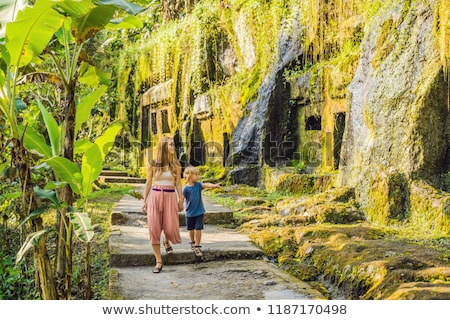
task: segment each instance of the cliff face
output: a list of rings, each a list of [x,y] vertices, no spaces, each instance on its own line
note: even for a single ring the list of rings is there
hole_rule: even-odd
[[[348,88],[349,96],[349,114],[344,138],[343,155],[345,162],[340,165],[340,176],[343,184],[356,187],[360,190],[366,189],[370,177],[375,173],[383,171],[398,171],[412,178],[428,178],[448,172],[450,164],[448,126],[449,122],[448,83],[444,76],[439,51],[433,31],[433,8],[417,1],[415,6],[404,12],[404,5],[400,4],[379,14],[368,28],[362,44],[361,56],[356,73]]]
[[[256,100],[248,104],[247,109],[248,116],[241,118],[233,133],[230,147],[230,153],[226,164],[234,167],[230,174],[234,182],[252,185],[261,185],[262,168],[265,164],[269,166],[286,165],[286,161],[293,158],[298,133],[297,126],[297,117],[296,110],[289,105],[290,95],[289,87],[284,78],[283,73],[286,67],[302,54],[299,29],[301,28],[298,13],[293,12],[298,15],[291,18],[291,25],[283,29],[284,24],[288,24],[288,20],[284,20],[279,36],[278,51],[275,55],[276,59],[273,65],[265,76],[258,90]]]
[[[361,49],[361,56],[357,70],[348,90],[349,115],[346,125],[342,154],[343,158],[339,170],[339,181],[341,185],[355,187],[361,207],[365,209],[369,219],[384,222],[394,219],[403,220],[410,214],[426,215],[410,204],[410,183],[414,180],[426,180],[437,188],[441,188],[440,179],[450,170],[450,143],[449,90],[448,75],[444,74],[440,56],[440,52],[433,29],[436,9],[428,3],[417,1],[406,7],[406,3],[400,3],[387,10],[382,10],[367,27]],[[422,192],[413,187],[412,196],[417,192]],[[448,209],[442,213],[449,219]]]
[[[336,174],[336,186],[355,188],[358,201],[368,220],[389,223],[393,221],[409,221],[423,224],[424,211],[433,212],[424,220],[436,222],[428,226],[437,230],[450,230],[450,199],[443,182],[450,169],[449,74],[447,70],[450,55],[448,10],[444,10],[445,1],[399,0],[370,2],[359,0],[339,2],[321,0],[295,1],[240,1],[198,2],[190,15],[163,26],[140,44],[137,56],[137,70],[142,70],[135,87],[146,85],[153,88],[160,83],[170,83],[170,98],[164,101],[171,134],[175,135],[187,161],[195,165],[212,164],[226,167],[233,182],[265,187],[267,168],[293,167],[297,174]],[[155,112],[155,127],[161,102],[140,106],[148,112],[147,120]],[[152,127],[154,134],[155,139],[160,129]]]

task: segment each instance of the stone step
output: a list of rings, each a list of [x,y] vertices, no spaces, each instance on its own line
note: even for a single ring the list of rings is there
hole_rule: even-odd
[[[235,260],[177,265],[164,265],[162,272],[156,275],[152,273],[153,266],[114,268],[110,271],[109,284],[110,292],[114,300],[258,300],[297,300],[302,300],[318,299],[322,300],[326,299],[318,290],[313,288],[308,284],[286,273],[268,261],[262,260]]]
[[[102,170],[100,175],[102,176],[106,176],[113,177],[113,176],[118,177],[128,177],[128,173],[125,171],[107,170]]]
[[[164,256],[164,264],[179,264],[203,261],[213,261],[229,259],[256,259],[262,257],[262,251],[252,245],[249,239],[235,230],[223,226],[233,222],[233,212],[229,209],[212,201],[204,195],[203,200],[205,207],[205,228],[203,232],[202,243],[204,250],[204,255],[200,258],[196,257],[190,248],[188,232],[185,228],[185,212],[178,213],[181,230],[182,244],[174,245],[174,254]],[[146,216],[142,211],[142,199],[138,199],[129,195],[124,195],[116,205],[111,214],[111,223],[112,227],[109,240],[110,258],[110,265],[116,267],[145,266],[154,264],[154,257],[150,243]],[[164,247],[161,252],[165,252]]]
[[[190,247],[188,231],[181,229],[180,231],[182,239],[182,244],[172,245],[175,253],[171,254],[166,254],[162,243],[161,245],[161,251],[163,255],[163,263],[166,265],[174,265],[190,263],[229,260],[237,260],[260,259],[263,257],[263,251],[255,247],[246,236],[241,234],[235,230],[213,225],[205,225],[202,235],[202,245],[203,257],[196,257]],[[123,267],[150,266],[155,264],[155,258],[150,243],[148,229],[141,227],[121,225],[112,226],[109,242],[110,262],[110,267]]]

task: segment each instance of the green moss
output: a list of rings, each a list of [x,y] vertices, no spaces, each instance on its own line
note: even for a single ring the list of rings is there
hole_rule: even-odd
[[[376,50],[373,56],[372,61],[372,65],[374,69],[377,69],[384,60],[391,52],[395,46],[398,39],[397,23],[391,19],[387,19],[389,20],[384,21],[381,26],[377,36],[376,45]]]
[[[298,174],[298,168],[292,167],[287,167],[283,168],[263,168],[263,179],[265,187],[268,191],[294,195],[310,195],[323,192],[334,185],[335,176],[326,174],[322,175],[308,174]]]
[[[282,242],[280,237],[276,229],[271,230],[269,229],[265,229],[255,234],[250,234],[250,238],[264,251],[265,255],[272,257],[277,256],[282,249]]]
[[[208,181],[214,181],[214,182],[222,180],[225,178],[227,171],[225,167],[219,165],[213,164],[209,164],[211,165],[200,166],[198,167],[200,172],[200,176],[201,176],[203,181],[207,182]]]
[[[314,266],[309,265],[300,259],[285,257],[281,256],[278,260],[279,265],[285,270],[297,278],[303,281],[315,281],[320,275],[319,269]]]
[[[436,235],[448,234],[450,231],[450,194],[435,189],[423,181],[414,181],[411,187],[411,195],[410,199],[411,203],[411,213],[408,220],[412,228],[419,230],[421,232],[430,232]]]
[[[371,186],[368,191],[368,200],[366,205],[364,211],[368,220],[374,222],[381,224],[386,224],[395,223],[404,220],[409,210],[409,187],[407,179],[404,174],[396,172],[390,173],[381,172],[376,178],[372,180],[370,184]]]

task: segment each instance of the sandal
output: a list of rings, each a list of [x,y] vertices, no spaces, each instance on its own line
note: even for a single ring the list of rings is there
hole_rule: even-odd
[[[173,249],[168,240],[165,240],[164,242],[164,246],[167,254],[173,254]]]
[[[160,273],[163,267],[162,262],[157,262],[153,270],[153,273]]]
[[[195,250],[195,242],[189,242],[191,249],[191,250]]]
[[[194,249],[195,256],[199,257],[203,256],[203,254],[201,250],[201,246],[195,246]]]

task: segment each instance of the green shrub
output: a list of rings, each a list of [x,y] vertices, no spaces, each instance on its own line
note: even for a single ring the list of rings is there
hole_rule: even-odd
[[[0,300],[29,300],[38,299],[38,294],[35,290],[34,281],[34,268],[28,266],[23,264],[16,266],[15,263],[15,254],[10,252],[5,252],[5,250],[0,250]],[[1,229],[0,234],[2,240],[6,233],[4,229]]]

